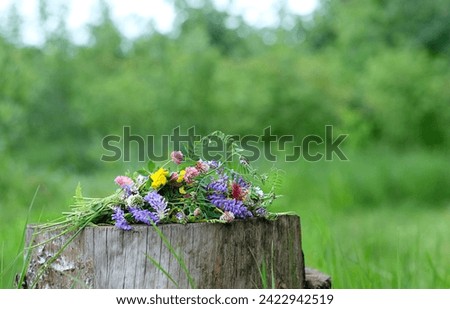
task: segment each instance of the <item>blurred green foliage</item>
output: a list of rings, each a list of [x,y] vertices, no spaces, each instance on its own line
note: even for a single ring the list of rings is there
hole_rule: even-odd
[[[219,129],[237,134],[259,133],[269,124],[277,134],[293,134],[300,137],[310,134],[323,134],[324,125],[333,124],[337,130],[351,134],[349,141],[359,147],[378,142],[399,149],[419,147],[444,148],[450,144],[450,108],[450,50],[449,1],[419,1],[413,6],[407,0],[387,1],[325,1],[311,18],[301,18],[281,9],[279,13],[280,25],[276,28],[259,29],[246,24],[243,19],[218,10],[207,0],[203,6],[190,7],[185,1],[175,1],[178,15],[172,33],[162,35],[150,26],[140,38],[130,40],[123,36],[112,19],[108,7],[103,4],[100,23],[90,26],[90,44],[80,46],[73,44],[65,25],[67,12],[61,9],[58,16],[50,14],[45,1],[41,1],[41,26],[46,40],[42,46],[24,46],[17,37],[21,26],[20,19],[12,9],[10,19],[0,37],[0,122],[2,134],[2,152],[45,152],[41,144],[51,145],[45,155],[55,165],[68,164],[79,170],[90,170],[97,160],[86,155],[86,150],[98,146],[98,137],[120,132],[123,125],[131,125],[134,132],[145,134],[166,134],[179,125],[186,127],[194,125],[203,133]],[[45,26],[51,22],[59,24],[55,31]]]
[[[86,196],[105,196],[114,189],[112,178],[127,169],[135,170],[135,163],[101,163],[102,137],[111,134],[121,135],[123,126],[131,126],[133,134],[152,135],[169,134],[178,125],[184,130],[192,126],[202,135],[219,129],[229,134],[262,134],[264,127],[272,126],[272,132],[281,135],[294,135],[297,141],[309,134],[324,135],[324,125],[333,125],[335,132],[350,134],[342,147],[351,162],[286,163],[286,184],[283,189],[285,210],[296,210],[302,215],[308,263],[336,275],[338,287],[449,287],[448,266],[439,264],[450,251],[441,234],[448,234],[448,225],[430,226],[430,222],[448,217],[450,175],[448,157],[450,138],[450,0],[393,0],[323,0],[312,16],[295,16],[284,7],[279,8],[279,26],[263,29],[247,25],[242,17],[218,10],[207,0],[192,8],[185,0],[174,1],[177,14],[172,33],[160,34],[149,23],[140,37],[131,40],[121,34],[106,5],[101,5],[101,20],[89,26],[89,44],[75,45],[66,26],[67,10],[46,5],[47,1],[40,0],[40,27],[46,40],[41,46],[26,46],[20,37],[23,22],[13,6],[0,32],[0,234],[1,270],[5,269],[17,251],[27,209],[36,189],[40,185],[32,220],[53,218],[67,207],[78,181],[82,182]],[[377,228],[383,219],[389,227],[376,238],[366,226],[355,247],[344,242],[366,223]],[[391,234],[412,214],[417,221],[423,216],[427,222],[409,222],[400,247]],[[418,264],[431,266],[433,273],[414,272]],[[431,227],[436,239],[417,239]],[[383,258],[377,258],[384,247],[393,249]],[[11,286],[10,279],[1,280],[0,286]],[[352,259],[340,250],[354,250]]]

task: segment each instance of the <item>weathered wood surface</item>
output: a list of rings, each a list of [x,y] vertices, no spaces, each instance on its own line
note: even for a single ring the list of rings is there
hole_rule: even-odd
[[[223,224],[198,223],[194,224],[171,224],[158,226],[172,245],[182,255],[197,288],[259,288],[263,287],[260,271],[265,264],[269,288],[272,281],[272,268],[277,288],[305,288],[305,278],[301,239],[300,219],[296,216],[281,216],[276,220],[254,219]],[[147,256],[154,258],[172,277],[180,288],[189,288],[188,278],[152,226],[135,225],[132,231],[121,231],[112,226],[87,227],[45,271],[37,283],[36,288],[177,288],[174,284],[148,260]],[[33,250],[27,276],[28,285],[34,281],[39,270],[59,249],[69,236],[60,237],[44,244],[49,239],[58,233],[40,233],[32,237],[35,227],[30,226],[27,231],[28,244],[31,239],[34,244],[41,244]]]

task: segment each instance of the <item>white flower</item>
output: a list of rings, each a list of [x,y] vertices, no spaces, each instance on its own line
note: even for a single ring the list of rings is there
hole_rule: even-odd
[[[232,222],[235,218],[234,214],[232,212],[226,211],[221,215],[221,217],[219,219],[228,223]]]
[[[264,193],[260,187],[253,187],[253,192],[254,190],[255,194],[257,194],[260,198],[264,196]]]
[[[132,206],[142,206],[144,202],[143,197],[139,195],[138,194],[136,195],[130,195],[126,200],[126,202],[127,206],[131,207]]]
[[[145,183],[148,179],[148,176],[138,175],[136,178],[137,185],[140,186]]]

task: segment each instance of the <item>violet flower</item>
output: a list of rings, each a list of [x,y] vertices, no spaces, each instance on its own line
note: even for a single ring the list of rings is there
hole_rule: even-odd
[[[149,192],[144,198],[144,202],[145,201],[150,204],[150,205],[155,211],[154,213],[158,216],[159,220],[161,220],[166,216],[168,211],[167,207],[168,203],[163,196],[162,196],[155,191],[151,191],[153,192]]]
[[[240,218],[245,219],[243,218],[253,217],[252,213],[249,211],[242,201],[237,200],[229,198],[219,193],[213,193],[208,196],[209,201],[215,206],[219,208],[224,211],[228,211],[233,213],[236,218]]]
[[[115,221],[115,226],[120,229],[125,230],[129,230],[133,229],[131,227],[126,220],[124,216],[124,212],[119,206],[115,207],[114,212],[111,219]]]
[[[147,224],[147,225],[151,225],[151,221],[156,224],[160,221],[159,220],[158,216],[154,213],[146,209],[140,209],[136,207],[129,207],[130,212],[133,216],[133,217],[137,222],[141,222]]]

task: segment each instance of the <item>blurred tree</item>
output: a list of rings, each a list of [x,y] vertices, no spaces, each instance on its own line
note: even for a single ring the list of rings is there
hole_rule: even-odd
[[[178,27],[177,31],[179,36],[183,37],[200,28],[204,31],[208,41],[211,46],[218,49],[224,55],[229,56],[234,55],[241,56],[248,53],[246,46],[245,38],[239,35],[239,28],[243,27],[244,23],[241,17],[229,15],[228,11],[220,11],[216,9],[212,1],[208,0],[199,1],[195,7],[189,5],[188,1],[184,0],[178,0],[174,2],[177,13],[177,19],[176,23]],[[233,23],[232,28],[226,24],[231,22]]]
[[[448,86],[450,82],[450,74],[443,69],[441,61],[431,59],[426,54],[407,50],[388,50],[369,61],[367,73],[363,80],[364,99],[374,112],[374,124],[384,142],[403,148],[411,145],[434,146],[443,146],[448,144],[450,135],[448,129],[448,123],[450,123],[450,108],[449,104],[450,92]]]
[[[38,161],[43,160],[42,155],[54,165],[81,170],[91,166],[90,158],[86,156],[83,149],[89,142],[89,131],[84,125],[82,119],[77,112],[73,104],[73,100],[76,94],[73,84],[77,77],[75,69],[76,64],[73,57],[75,51],[66,26],[68,10],[63,6],[58,8],[57,14],[53,15],[47,5],[46,1],[40,1],[41,25],[47,30],[44,35],[45,41],[39,56],[39,61],[33,64],[38,73],[35,80],[30,84],[31,90],[27,112],[27,135],[32,138],[27,139],[27,151],[34,151],[46,144],[47,151],[39,152],[29,161]],[[57,24],[55,28],[46,27],[44,26],[53,23]]]
[[[95,25],[90,25],[90,32],[91,38],[89,43],[90,47],[85,49],[89,56],[94,58],[100,67],[110,72],[114,72],[117,68],[115,65],[116,61],[125,57],[125,53],[122,46],[124,40],[122,35],[112,19],[110,9],[106,2],[103,0],[99,2],[99,8],[101,15],[99,23]]]
[[[6,39],[10,42],[18,46],[22,43],[22,25],[23,21],[18,11],[17,6],[16,4],[12,4],[9,9],[7,15],[7,23],[6,21],[5,29],[2,29]]]
[[[393,1],[383,0],[369,0],[365,1],[349,0],[322,0],[319,9],[315,12],[313,21],[309,24],[308,39],[311,46],[316,49],[328,46],[336,46],[347,50],[351,57],[367,57],[384,47],[397,47],[405,45],[412,47],[424,48],[434,54],[443,54],[448,56],[450,45],[450,25],[448,21],[450,17],[450,1],[446,0],[427,1],[417,0],[397,0]]]
[[[34,152],[34,160],[57,166],[71,162],[74,169],[87,170],[92,167],[92,156],[101,151],[100,139],[107,134],[122,134],[123,126],[131,126],[133,134],[167,134],[175,127],[187,128],[194,125],[201,134],[218,129],[235,134],[261,133],[270,124],[274,133],[302,136],[309,134],[323,135],[325,125],[334,124],[336,132],[350,133],[349,142],[360,148],[375,143],[382,143],[391,147],[449,147],[450,140],[447,124],[450,120],[448,83],[450,77],[448,6],[449,0],[424,1],[340,0],[330,1],[324,0],[312,18],[296,16],[288,11],[284,1],[278,7],[279,25],[263,29],[246,24],[241,16],[219,10],[209,1],[178,0],[174,2],[177,13],[174,30],[167,34],[158,33],[150,24],[143,35],[134,40],[124,37],[112,17],[105,0],[98,5],[101,19],[90,27],[90,41],[87,45],[75,46],[66,27],[67,8],[48,5],[47,0],[40,0],[40,28],[45,42],[38,47],[25,46],[20,35],[22,22],[14,5],[10,10],[8,23],[0,35],[0,127],[6,137],[2,139],[0,147],[16,154]]]
[[[450,56],[450,1],[446,0],[423,1],[419,0],[406,0],[388,1],[379,1],[385,8],[387,22],[392,38],[400,43],[405,40],[413,46],[424,48],[434,55],[440,54]]]
[[[329,46],[335,44],[337,38],[336,19],[336,12],[337,8],[333,5],[334,2],[327,0],[321,0],[320,4],[316,10],[313,14],[313,18],[309,21],[304,21],[304,27],[305,31],[306,43],[314,50],[320,50]]]
[[[34,62],[38,56],[39,50],[35,48],[23,47],[21,34],[23,21],[18,12],[16,4],[12,4],[7,13],[7,21],[2,30],[3,34],[0,39],[0,130],[2,137],[0,140],[0,151],[8,151],[14,148],[20,147],[25,141],[23,137],[26,136],[28,114],[30,96],[32,92],[30,86],[37,75],[36,71],[33,67]]]

